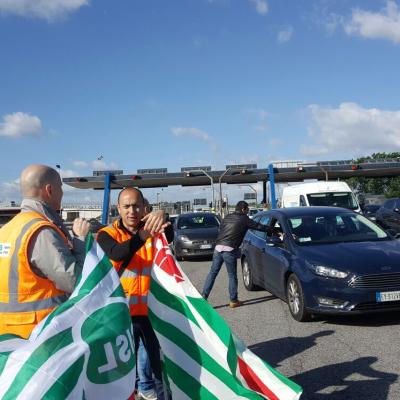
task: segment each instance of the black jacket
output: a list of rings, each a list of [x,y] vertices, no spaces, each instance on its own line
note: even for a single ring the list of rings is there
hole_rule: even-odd
[[[238,212],[233,212],[235,213],[228,214],[223,220],[220,226],[219,233],[217,238],[216,245],[223,245],[238,249],[248,229],[252,229],[266,232],[271,234],[274,231],[271,227],[264,225],[255,222],[251,219],[245,214]]]

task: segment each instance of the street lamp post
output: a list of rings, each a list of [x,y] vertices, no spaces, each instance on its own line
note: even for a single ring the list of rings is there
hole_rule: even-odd
[[[325,180],[327,181],[329,180],[328,175],[328,171],[325,169],[324,169],[322,165],[318,162],[317,165],[320,169],[325,175]]]
[[[227,168],[224,172],[219,178],[219,186],[220,204],[219,209],[221,217],[223,217],[223,210],[222,203],[223,205],[222,191],[222,187],[221,183],[222,179],[228,172],[232,170],[232,168]]]
[[[257,191],[252,185],[246,184],[242,184],[238,186],[246,186],[251,188],[255,193],[255,203],[257,208]]]
[[[187,176],[190,176],[192,172],[193,173],[198,173],[200,172],[207,176],[210,180],[211,187],[212,191],[212,203],[213,209],[215,206],[215,196],[213,178],[203,169],[196,169],[194,170],[186,171]]]
[[[160,208],[159,198],[160,192],[157,192],[156,194],[157,198],[156,200],[158,208],[159,210]]]

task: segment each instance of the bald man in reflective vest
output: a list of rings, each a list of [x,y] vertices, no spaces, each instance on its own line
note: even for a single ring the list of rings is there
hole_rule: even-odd
[[[90,228],[90,224],[80,217],[73,222],[73,239],[65,227],[59,214],[63,193],[61,179],[57,171],[45,165],[33,164],[22,170],[20,181],[22,195],[21,212],[0,229],[0,334],[15,334],[27,339],[36,325],[56,307],[67,299],[73,290],[77,276],[80,275],[85,255],[85,238]]]

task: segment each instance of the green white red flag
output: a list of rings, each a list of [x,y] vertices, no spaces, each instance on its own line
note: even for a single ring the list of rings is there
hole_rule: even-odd
[[[117,274],[115,270],[97,243],[90,237],[87,244],[87,253],[81,278],[70,298],[56,309],[34,329],[29,339],[25,340],[13,335],[0,335],[0,400],[28,399],[94,399],[99,400],[126,399],[133,393],[136,374],[132,335],[132,327],[127,302]]]
[[[250,351],[231,331],[227,324],[215,310],[203,299],[184,273],[174,258],[164,236],[159,236],[155,243],[156,255],[152,271],[151,288],[148,300],[151,323],[156,332],[163,354],[165,376],[174,400],[197,399],[233,400],[244,399],[293,400],[300,399],[302,388],[278,372]]]
[[[0,335],[0,399],[12,400],[17,399],[127,399],[132,395],[136,374],[131,323],[128,306],[117,274],[99,246],[90,237],[82,276],[69,300],[60,306],[35,328],[28,341],[12,335]],[[210,305],[201,297],[174,259],[163,236],[154,242],[157,250],[152,275],[151,290],[149,296],[149,315],[160,342],[164,359],[164,372],[173,400],[189,399],[210,400],[251,399],[294,400],[300,398],[301,388],[252,353],[230,330],[226,323]]]

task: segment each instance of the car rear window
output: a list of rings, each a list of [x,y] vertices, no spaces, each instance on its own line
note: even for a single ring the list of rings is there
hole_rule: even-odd
[[[177,228],[180,229],[207,228],[216,227],[220,226],[219,225],[219,221],[217,217],[212,215],[198,215],[200,216],[185,217],[181,217],[178,219],[178,223]]]

